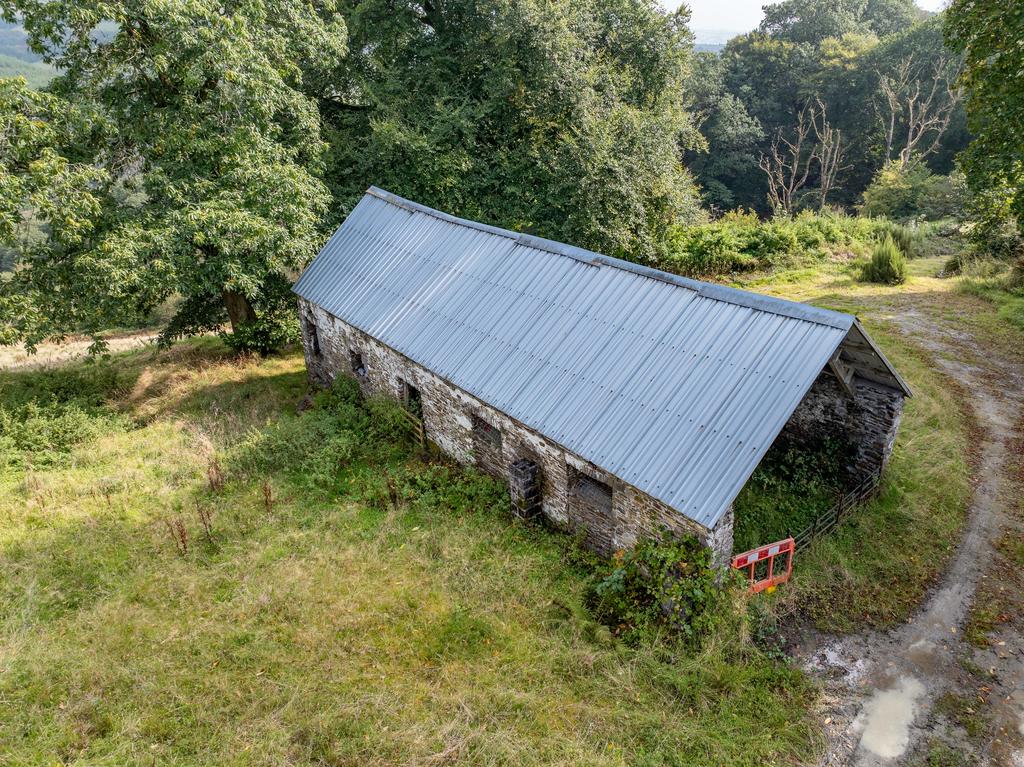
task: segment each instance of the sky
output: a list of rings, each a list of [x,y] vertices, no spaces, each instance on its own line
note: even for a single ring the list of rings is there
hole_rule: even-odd
[[[762,15],[761,6],[768,0],[686,0],[692,11],[691,28],[695,30],[720,30],[734,32],[744,32],[752,30],[759,24]],[[945,4],[945,0],[917,0],[918,5],[926,10],[937,11]],[[676,8],[680,3],[675,0],[662,0],[665,6]]]

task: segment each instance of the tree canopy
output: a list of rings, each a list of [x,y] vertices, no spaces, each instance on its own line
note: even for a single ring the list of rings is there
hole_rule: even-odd
[[[1024,5],[998,0],[954,0],[947,12],[946,33],[951,46],[965,55],[963,82],[968,90],[967,112],[974,140],[964,153],[962,161],[970,185],[977,197],[982,215],[991,220],[1014,217],[1019,232],[1024,232],[1024,119],[1024,23]]]
[[[164,332],[166,338],[213,328],[230,318],[238,345],[262,349],[275,346],[287,331],[276,310],[286,298],[290,275],[312,257],[321,239],[320,224],[330,199],[321,179],[323,149],[317,103],[302,90],[306,73],[336,66],[346,48],[345,24],[328,3],[247,1],[226,4],[209,0],[148,0],[141,2],[3,0],[5,16],[21,18],[34,48],[64,73],[54,81],[52,92],[90,115],[88,125],[73,135],[51,136],[107,175],[107,184],[96,192],[105,214],[95,216],[92,230],[77,243],[25,253],[9,289],[36,290],[62,288],[38,308],[39,322],[23,337],[28,343],[81,328],[81,317],[91,317],[86,328],[114,325],[145,314],[171,295],[181,297],[179,309]]]
[[[3,341],[33,344],[50,336],[135,324],[169,299],[177,308],[161,332],[164,339],[231,326],[230,341],[240,348],[271,350],[296,333],[290,282],[371,184],[460,215],[641,261],[658,262],[680,227],[704,220],[702,200],[716,212],[739,206],[764,214],[835,205],[875,210],[899,197],[901,215],[913,215],[920,199],[932,210],[946,209],[959,186],[947,175],[969,138],[958,85],[960,54],[945,47],[941,17],[924,18],[911,0],[788,0],[767,6],[761,28],[731,40],[720,55],[694,54],[686,7],[668,13],[654,0],[216,0],[0,0],[3,18],[22,24],[35,53],[61,72],[42,95],[13,80],[0,87],[7,145],[0,147],[0,244],[15,244],[16,262],[0,283]],[[998,47],[1018,31],[1013,13],[999,18],[1000,39],[978,30],[999,14],[983,1],[962,0],[948,29],[950,40],[968,54],[973,126],[985,139],[965,159],[990,198],[1012,208],[1021,168],[1015,161],[1013,97]],[[29,219],[37,236],[24,236]]]
[[[367,186],[374,184],[460,214],[638,259],[653,258],[669,227],[701,217],[697,188],[681,161],[682,151],[703,145],[684,92],[693,47],[685,10],[668,14],[652,0],[450,0],[424,3],[371,0],[334,6],[333,0],[112,0],[0,0],[5,19],[22,21],[34,50],[63,73],[52,83],[52,95],[84,116],[74,131],[53,121],[36,149],[37,161],[54,154],[98,174],[88,188],[93,209],[78,241],[62,243],[52,227],[45,247],[21,250],[13,279],[2,287],[8,302],[47,292],[48,301],[35,301],[34,321],[7,328],[7,337],[33,344],[44,337],[132,323],[171,297],[180,303],[162,336],[166,339],[232,324],[234,345],[263,350],[277,346],[294,331],[289,283]],[[12,221],[36,202],[13,194],[3,200]],[[24,162],[11,172],[29,182]]]
[[[781,2],[765,5],[760,31],[774,37],[796,43],[808,43],[816,45],[829,38],[838,38],[850,34],[872,34],[880,38],[907,28],[922,15],[912,0],[832,0],[825,2],[818,0],[785,0]]]
[[[820,205],[823,199],[846,207],[856,205],[870,182],[890,162],[924,162],[931,172],[946,174],[953,169],[953,158],[969,141],[956,76],[960,57],[943,45],[941,17],[922,18],[911,1],[867,2],[860,0],[826,3],[819,0],[789,0],[766,7],[765,20],[758,31],[731,39],[720,56],[702,64],[704,83],[722,83],[713,113],[729,111],[731,131],[723,132],[721,118],[703,122],[709,143],[725,152],[720,157],[703,159],[698,155],[690,161],[710,203],[739,205],[767,213],[772,182],[778,187],[780,171],[799,187],[788,195],[797,206]],[[689,90],[698,104],[706,103],[706,84],[694,83]],[[817,130],[808,118],[813,111],[817,116]],[[743,129],[745,121],[761,130]],[[796,155],[787,143],[801,146]],[[739,102],[736,106],[724,100],[726,96]]]
[[[680,160],[680,147],[697,147],[702,141],[686,108],[685,84],[692,45],[685,11],[667,14],[652,0],[596,0],[552,2],[499,0],[456,0],[426,4],[368,0],[347,15],[352,51],[338,79],[348,84],[343,98],[327,98],[323,108],[331,139],[331,175],[339,206],[344,210],[372,183],[445,210],[636,259],[651,255],[667,226],[699,215],[696,191]]]

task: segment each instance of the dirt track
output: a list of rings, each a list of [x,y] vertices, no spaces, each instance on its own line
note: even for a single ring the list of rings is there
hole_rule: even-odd
[[[20,368],[38,368],[61,364],[87,355],[92,340],[79,338],[67,340],[61,343],[48,343],[40,344],[35,354],[27,354],[21,346],[11,347],[0,347],[0,370]],[[158,333],[150,331],[139,331],[111,337],[107,339],[108,346],[107,351],[111,353],[139,348],[155,342]]]
[[[974,492],[963,537],[943,577],[910,622],[890,631],[856,635],[831,641],[803,661],[825,680],[826,694],[822,719],[830,745],[821,765],[893,765],[926,763],[929,744],[962,740],[934,704],[949,692],[982,707],[994,722],[995,739],[981,744],[956,743],[958,749],[980,763],[1024,767],[1024,640],[1019,631],[1003,630],[994,646],[978,651],[960,640],[980,581],[1001,576],[994,568],[994,550],[1000,534],[1020,523],[1008,510],[1012,492],[1019,492],[1010,473],[1024,413],[1024,368],[985,349],[967,332],[951,329],[921,311],[909,307],[895,308],[882,316],[935,355],[936,364],[964,387],[981,432]],[[977,695],[977,682],[964,671],[975,666],[988,672],[982,695]]]

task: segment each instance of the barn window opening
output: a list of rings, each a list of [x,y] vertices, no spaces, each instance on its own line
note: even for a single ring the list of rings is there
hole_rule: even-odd
[[[422,396],[420,390],[408,382],[403,382],[403,403],[406,409],[418,418],[422,419],[423,413]]]
[[[350,348],[350,358],[351,370],[357,377],[364,378],[367,374],[367,369],[362,354],[356,350]]]
[[[502,445],[502,431],[475,414],[471,414],[474,451],[477,465],[484,471],[493,474],[499,475],[503,474]]]
[[[311,352],[314,357],[321,357],[321,349],[319,340],[317,327],[314,321],[307,317],[305,321],[307,335]]]

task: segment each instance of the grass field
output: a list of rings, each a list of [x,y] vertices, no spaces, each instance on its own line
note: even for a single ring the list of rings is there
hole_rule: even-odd
[[[334,396],[297,415],[307,385],[298,352],[267,359],[232,358],[217,340],[201,339],[161,351],[147,347],[96,364],[70,363],[56,370],[0,371],[0,632],[0,765],[44,764],[299,765],[577,765],[805,764],[814,762],[820,744],[812,713],[819,693],[799,669],[750,643],[744,626],[712,637],[698,653],[653,640],[627,646],[591,618],[583,602],[590,571],[565,536],[512,521],[502,489],[480,475],[421,460],[379,414]],[[835,533],[800,556],[794,581],[769,598],[755,631],[800,614],[829,630],[888,624],[906,617],[939,572],[959,533],[969,492],[970,419],[958,386],[937,370],[933,353],[908,340],[892,318],[896,310],[960,316],[969,297],[933,276],[934,259],[921,259],[902,289],[860,285],[845,264],[771,275],[753,287],[858,313],[915,390],[881,494]],[[998,343],[1010,338],[992,309],[971,314],[972,328]]]
[[[371,450],[338,433],[317,433],[327,402],[298,417],[294,407],[306,390],[301,357],[294,353],[262,361],[229,359],[218,343],[206,339],[161,352],[148,350],[117,356],[107,364],[0,374],[0,398],[9,410],[41,400],[74,410],[55,428],[33,425],[31,453],[7,443],[0,502],[0,764],[177,765],[593,764],[597,765],[794,764],[809,761],[817,747],[809,713],[817,694],[800,672],[732,636],[715,637],[700,653],[674,653],[656,642],[628,648],[590,618],[581,603],[587,572],[563,536],[513,522],[490,479],[419,461],[398,441],[380,440]],[[382,503],[373,490],[384,475],[398,478],[398,504]],[[178,521],[187,533],[187,554],[177,548],[171,530]],[[335,467],[336,482],[309,482],[324,467]],[[314,447],[296,439],[308,428]],[[209,536],[198,513],[209,514]]]

